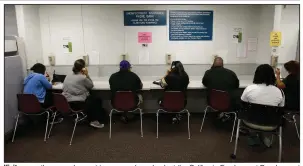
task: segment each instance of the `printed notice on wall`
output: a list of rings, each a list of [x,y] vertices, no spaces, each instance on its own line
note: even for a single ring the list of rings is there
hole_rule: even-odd
[[[165,26],[166,24],[166,10],[148,10],[142,11],[144,10],[139,10],[137,11],[124,11],[124,26]]]
[[[149,52],[147,48],[143,48],[139,51],[138,56],[139,59],[138,60],[139,64],[149,64],[150,63],[149,58]]]
[[[252,51],[250,52],[254,51],[258,51],[257,50],[258,39],[256,38],[248,38],[247,43],[247,51]]]
[[[238,27],[234,27],[232,30],[232,42],[235,43],[241,43],[242,41],[243,28]]]
[[[152,32],[138,32],[138,43],[152,43]]]
[[[270,35],[270,46],[273,47],[277,47],[281,45],[281,32],[271,32]]]
[[[63,44],[62,45],[63,51],[65,54],[72,53],[72,45],[71,38],[69,37],[63,37]]]
[[[195,41],[212,40],[213,32],[213,11],[190,10],[189,10],[170,10],[169,13],[169,40],[172,41]]]

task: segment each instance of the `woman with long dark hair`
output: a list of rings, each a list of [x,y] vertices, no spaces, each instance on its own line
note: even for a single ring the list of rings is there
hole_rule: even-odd
[[[189,77],[187,73],[186,73],[182,63],[179,61],[174,61],[171,66],[171,67],[167,72],[167,73],[161,80],[160,84],[164,89],[164,91],[180,91],[184,93],[185,97],[185,102],[184,100],[185,105],[183,106],[185,107],[187,103],[187,97],[186,92],[189,82]],[[172,119],[173,123],[177,123],[181,118],[181,116],[179,113],[177,116]],[[160,99],[159,102],[160,106],[162,103],[162,99]]]

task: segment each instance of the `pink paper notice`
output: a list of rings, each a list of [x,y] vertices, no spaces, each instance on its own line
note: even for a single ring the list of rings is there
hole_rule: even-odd
[[[138,32],[138,43],[152,43],[152,32]]]

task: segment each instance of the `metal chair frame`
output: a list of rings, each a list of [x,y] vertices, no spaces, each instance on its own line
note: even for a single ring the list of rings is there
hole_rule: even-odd
[[[192,138],[190,136],[190,113],[187,109],[183,109],[180,111],[173,112],[169,111],[167,111],[163,108],[159,108],[161,109],[158,109],[156,114],[157,120],[157,135],[156,137],[158,140],[159,136],[158,138],[159,134],[159,115],[161,111],[164,113],[179,114],[183,113],[187,113],[188,121],[188,139]],[[182,91],[166,91],[169,92],[175,93],[179,93]]]
[[[241,116],[242,112],[237,112],[239,113],[238,118],[239,116],[238,121],[236,133],[236,138],[234,150],[233,155],[232,153],[230,157],[233,159],[236,159],[236,155],[238,143],[239,137],[239,132],[240,128],[243,128],[248,130],[251,131],[265,133],[271,133],[272,135],[271,144],[273,140],[273,135],[277,135],[279,138],[279,147],[278,162],[281,162],[282,156],[282,124],[281,122],[277,122],[277,128],[273,129],[275,130],[269,130],[271,131],[256,129],[252,128],[244,123],[243,122],[241,126],[241,122],[244,120]],[[280,109],[279,107],[275,107],[276,110],[277,111],[279,111],[278,114],[280,111]],[[283,116],[282,113],[281,115],[277,116],[277,119],[279,116],[282,120]],[[269,107],[273,107],[275,106],[267,106]],[[251,104],[250,102],[249,104]],[[266,106],[265,104],[264,106]],[[252,109],[251,111],[253,111]],[[245,116],[245,113],[244,114]]]
[[[83,112],[83,110],[74,111],[73,109],[69,107],[69,110],[71,114],[69,115],[72,116],[76,116],[76,118],[74,120],[74,124],[73,131],[71,136],[69,145],[72,145],[72,143],[74,135],[76,129],[77,123],[82,121],[86,119],[87,115]],[[48,134],[48,138],[50,137],[51,131],[53,127],[55,118],[56,118],[57,112],[55,112],[53,117],[51,126]],[[81,119],[79,115],[80,113],[83,117]],[[65,100],[65,103],[66,101],[69,106],[69,103]],[[60,93],[59,95],[61,95]],[[58,111],[60,111],[59,109]]]
[[[239,132],[240,128],[244,128],[250,130],[250,131],[254,131],[266,133],[271,133],[273,134],[272,137],[271,142],[273,141],[273,135],[276,135],[279,137],[279,147],[278,162],[281,162],[282,154],[282,126],[278,126],[277,129],[276,129],[272,131],[266,131],[253,129],[245,125],[242,126],[240,125],[242,120],[240,119],[238,119],[238,121],[236,133],[236,137],[234,151],[232,155],[231,156],[232,159],[236,159],[237,145],[238,147]]]
[[[136,106],[138,107],[133,110],[127,111],[121,111],[117,109],[113,108],[113,110],[112,108],[109,115],[110,119],[110,124],[109,135],[109,139],[111,139],[112,133],[112,116],[113,112],[123,113],[124,112],[128,112],[133,113],[137,111],[141,112],[140,113],[140,123],[141,129],[140,127],[141,137],[143,137],[143,122],[142,117],[143,113],[141,107],[140,109],[139,105]],[[124,92],[128,92],[132,93],[134,92],[128,91],[118,91],[115,93]]]
[[[223,113],[228,115],[230,114],[234,114],[235,117],[234,118],[233,126],[232,130],[231,139],[230,137],[230,142],[232,142],[233,138],[234,131],[235,127],[235,125],[237,118],[237,113],[233,111],[229,112],[225,112],[217,110],[208,105],[205,109],[204,112],[204,116],[201,124],[200,131],[201,133],[203,128],[206,115],[209,108],[212,110],[214,111],[212,112],[218,112]],[[227,93],[227,92],[219,90],[215,90],[217,91]]]

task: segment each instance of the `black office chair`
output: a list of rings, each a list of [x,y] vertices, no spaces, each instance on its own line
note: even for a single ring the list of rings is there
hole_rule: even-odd
[[[245,103],[243,102],[242,108],[238,113],[238,121],[236,133],[236,138],[234,152],[231,156],[232,159],[236,159],[236,154],[238,142],[240,128],[246,129],[253,132],[267,133],[271,133],[277,135],[279,138],[279,151],[278,162],[281,162],[282,148],[282,124],[283,112],[282,108],[279,107],[262,105],[249,103]],[[258,127],[252,127],[251,125],[247,125],[248,123],[251,124],[258,126],[271,126],[272,129],[268,130],[263,130]],[[241,123],[243,121],[246,123]]]

